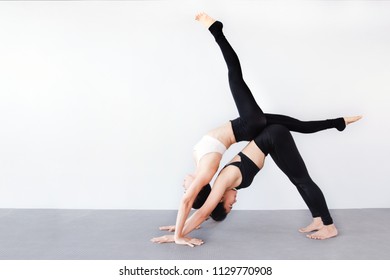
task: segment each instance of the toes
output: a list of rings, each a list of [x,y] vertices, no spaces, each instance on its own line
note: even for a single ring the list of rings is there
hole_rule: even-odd
[[[308,238],[316,240],[321,240],[326,239],[326,237],[322,235],[310,234],[312,235],[306,235]]]
[[[308,238],[313,239],[319,239],[319,236],[312,234],[310,235],[306,235]]]

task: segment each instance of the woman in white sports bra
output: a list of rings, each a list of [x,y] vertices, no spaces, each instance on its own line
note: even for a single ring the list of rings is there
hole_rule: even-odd
[[[218,170],[223,153],[232,145],[240,141],[252,141],[267,126],[275,124],[281,125],[292,131],[304,133],[312,133],[331,128],[335,128],[341,131],[345,129],[346,125],[359,120],[361,116],[330,119],[326,120],[305,122],[287,116],[263,113],[261,109],[258,105],[243,78],[239,60],[235,52],[225,37],[222,31],[222,23],[213,19],[204,13],[196,15],[196,20],[202,23],[211,33],[214,37],[221,50],[228,68],[229,83],[232,95],[239,113],[239,118],[230,121],[223,125],[208,132],[194,147],[193,154],[196,164],[196,168],[195,172],[184,179],[184,183],[186,186],[186,191],[181,201],[178,212],[175,226],[160,227],[161,230],[175,231],[174,243],[188,245],[199,245],[199,240],[186,237],[183,234],[183,229],[192,207],[199,193],[205,186],[209,186],[210,182]]]

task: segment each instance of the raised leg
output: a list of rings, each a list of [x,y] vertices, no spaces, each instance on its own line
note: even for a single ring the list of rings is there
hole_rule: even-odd
[[[243,78],[242,71],[239,59],[236,53],[226,38],[222,31],[223,25],[222,23],[213,19],[206,14],[202,13],[195,18],[206,26],[214,37],[221,50],[228,69],[228,77],[230,89],[238,111],[240,118],[232,121],[233,127],[237,141],[246,140],[251,140],[265,127],[266,123],[265,117],[263,112],[257,103],[250,90]]]

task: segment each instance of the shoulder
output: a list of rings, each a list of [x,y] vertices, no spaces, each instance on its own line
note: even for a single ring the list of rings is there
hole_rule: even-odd
[[[227,189],[234,187],[240,184],[241,182],[241,174],[240,169],[233,165],[229,165],[224,167],[224,169],[220,172],[215,181],[214,187],[215,186],[217,186],[222,188],[226,190]]]

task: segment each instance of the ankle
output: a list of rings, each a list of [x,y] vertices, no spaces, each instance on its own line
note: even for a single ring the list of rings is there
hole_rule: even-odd
[[[222,35],[223,35],[222,31],[223,27],[223,24],[219,21],[215,21],[209,28],[209,30],[216,39]]]
[[[341,118],[337,118],[332,120],[333,124],[334,127],[339,131],[343,131],[346,127],[346,122],[344,118],[340,117]]]

